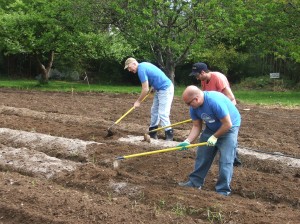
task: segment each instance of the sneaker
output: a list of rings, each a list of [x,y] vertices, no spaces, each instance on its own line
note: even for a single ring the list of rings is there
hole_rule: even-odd
[[[188,181],[186,182],[179,182],[178,185],[182,187],[191,187],[201,189],[201,185],[200,187],[198,187],[191,182],[192,181]]]
[[[168,141],[173,141],[173,136],[174,132],[173,134],[173,129],[169,129],[168,131],[165,131],[165,140]]]
[[[158,139],[157,131],[153,132],[149,132],[149,134],[150,138],[154,139]],[[149,131],[151,131],[158,128],[158,126],[152,126],[154,127],[149,127]]]
[[[150,138],[154,139],[158,139],[158,137],[157,132],[152,132],[150,133],[149,134]]]
[[[225,196],[230,196],[232,194],[229,192],[216,192],[219,194]]]
[[[235,158],[234,161],[233,166],[239,167],[243,165],[242,164],[241,161],[237,158]]]

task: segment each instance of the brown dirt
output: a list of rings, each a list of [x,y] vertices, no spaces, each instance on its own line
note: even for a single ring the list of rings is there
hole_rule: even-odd
[[[90,144],[82,151],[71,154],[56,143],[50,147],[49,143],[42,144],[38,142],[27,144],[5,137],[0,138],[0,159],[6,158],[8,152],[23,151],[32,156],[39,155],[34,164],[43,163],[42,154],[48,159],[53,158],[76,164],[75,169],[64,170],[48,177],[30,171],[29,167],[21,166],[17,167],[18,154],[13,154],[17,161],[12,160],[0,165],[0,223],[152,223],[300,223],[299,205],[300,191],[300,168],[269,160],[259,160],[252,156],[240,155],[244,166],[235,168],[232,184],[233,193],[228,198],[215,193],[214,186],[218,173],[218,164],[214,163],[207,177],[205,185],[202,190],[180,188],[177,183],[186,179],[188,174],[192,171],[194,163],[194,150],[164,153],[122,160],[119,170],[114,170],[112,165],[115,157],[165,148],[162,140],[161,146],[143,142],[136,144],[117,141],[121,137],[127,137],[127,135],[142,136],[147,131],[150,115],[151,97],[112,128],[114,135],[106,138],[108,128],[132,106],[137,96],[132,94],[70,93],[37,92],[0,89],[0,128],[54,136],[64,139],[79,139],[85,141],[93,141],[105,144]],[[239,137],[239,147],[258,150],[270,153],[282,153],[291,157],[300,158],[300,108],[262,107],[264,106],[238,104],[242,117],[242,124]],[[173,123],[189,119],[188,110],[180,98],[175,98],[172,108],[171,119]],[[192,125],[188,123],[175,127],[175,141],[183,141]],[[165,136],[161,132],[159,137]]]

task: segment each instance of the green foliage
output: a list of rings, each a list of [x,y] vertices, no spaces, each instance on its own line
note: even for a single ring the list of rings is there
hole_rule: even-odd
[[[166,205],[166,201],[162,199],[162,200],[159,201],[158,206],[160,209],[164,209]]]
[[[122,60],[127,53],[131,51],[131,47],[122,36],[119,35],[117,31],[111,33],[92,33],[94,32],[86,33],[79,33],[79,38],[78,42],[74,43],[73,49],[75,49],[77,54],[81,54],[81,59],[102,59],[105,55],[105,59],[118,60]],[[75,52],[70,52],[73,53]]]
[[[268,90],[272,91],[273,90],[280,91],[293,90],[299,90],[299,86],[296,85],[291,81],[280,78],[281,79],[271,79],[269,75],[264,75],[266,76],[252,77],[248,77],[242,80],[237,86],[241,89],[261,90],[265,90],[264,91]]]
[[[38,56],[42,63],[47,61],[49,52],[54,51],[56,56],[65,62],[56,64],[75,68],[76,70],[86,66],[88,60],[95,59],[108,58],[112,60],[121,60],[126,53],[130,52],[131,48],[117,30],[111,30],[105,21],[107,19],[101,14],[105,5],[105,1],[87,0],[88,1],[74,0],[63,0],[65,1],[55,0],[50,1],[42,0],[15,0],[4,0],[0,2],[1,9],[0,12],[0,43],[2,50],[6,55],[21,54],[28,54],[37,58]]]
[[[247,55],[244,55],[240,53],[238,53],[236,49],[232,47],[227,48],[224,44],[221,43],[216,45],[209,49],[204,49],[200,55],[194,54],[196,53],[192,51],[191,58],[192,56],[194,61],[199,61],[208,62],[209,68],[213,71],[217,70],[220,71],[225,74],[228,74],[229,69],[231,68],[233,64],[246,62],[245,61],[247,60]]]
[[[179,203],[175,203],[177,204],[174,206],[173,205],[172,212],[173,212],[178,216],[185,216],[187,213],[187,208],[183,205]]]
[[[243,89],[261,90],[272,87],[273,81],[275,81],[269,78],[271,77],[265,76],[262,76],[258,77],[248,77],[241,81],[238,86]]]
[[[222,223],[223,218],[221,212],[219,211],[215,211],[214,212],[215,208],[208,208],[207,211],[207,220],[208,218],[209,222],[214,223]]]
[[[287,78],[299,82],[300,80],[297,74],[300,70],[299,66],[300,42],[300,30],[299,1],[271,1],[265,0],[260,2],[258,5],[256,1],[241,1],[222,1],[214,19],[215,23],[213,26],[209,26],[210,30],[205,29],[205,31],[210,33],[209,37],[201,49],[193,48],[188,58],[192,61],[205,61],[214,68],[217,68],[226,74],[229,70],[229,75],[235,80],[239,80],[246,77],[266,74],[270,72],[279,72]],[[225,22],[218,22],[219,19]],[[216,1],[208,1],[211,3]]]
[[[115,0],[111,2],[110,6],[114,16],[112,20],[114,25],[136,48],[135,55],[139,58],[156,62],[171,77],[175,71],[175,67],[185,62],[205,61],[214,68],[218,68],[224,73],[231,71],[233,77],[239,79],[246,77],[250,72],[260,73],[258,65],[255,71],[249,69],[248,63],[255,65],[257,59],[271,54],[275,60],[292,61],[298,62],[299,52],[299,9],[297,1],[269,1],[265,0],[259,4],[254,1],[246,1],[238,0],[233,2],[228,0],[192,1],[128,1]],[[251,60],[254,53],[256,60]],[[289,77],[296,80],[295,76]],[[273,63],[266,60],[265,63]]]
[[[211,30],[216,29],[214,18],[218,17],[220,7],[217,1],[202,2],[198,1],[187,1],[183,0],[175,1],[145,1],[125,2],[120,0],[112,1],[111,8],[115,16],[114,24],[121,32],[140,51],[136,52],[137,57],[142,57],[149,60],[153,60],[158,63],[161,68],[166,71],[167,75],[172,75],[176,65],[183,63],[187,57],[191,48],[199,49],[203,47],[205,40],[209,37],[212,32]],[[222,24],[220,19],[217,27],[220,28]],[[204,30],[207,32],[202,32]]]
[[[300,34],[300,9],[299,1],[288,1],[284,0],[280,1],[276,1],[262,0],[259,5],[254,1],[244,1],[241,17],[244,20],[245,28],[240,30],[235,42],[239,48],[237,50],[249,53],[253,60],[246,62],[253,65],[258,64],[251,71],[257,74],[265,74],[269,72],[275,72],[269,70],[276,69],[288,78],[294,80],[295,82],[299,82],[299,76],[295,74],[295,69],[299,74]],[[269,66],[269,69],[261,68],[263,66]],[[248,73],[245,67],[244,72]]]
[[[113,64],[118,68],[126,56],[134,56],[140,59],[154,62],[165,71],[167,75],[174,79],[175,69],[184,64],[191,64],[198,61],[205,61],[212,69],[224,72],[232,81],[238,81],[250,76],[264,75],[270,72],[280,72],[285,77],[296,82],[300,82],[299,72],[300,68],[300,2],[296,0],[274,0],[250,1],[238,0],[234,1],[226,0],[191,1],[181,0],[130,1],[116,0],[50,0],[0,0],[0,52],[6,55],[27,55],[31,58],[37,57],[46,65],[49,52],[54,51],[56,60],[53,65],[60,70],[75,70],[81,74],[87,70],[97,71],[97,75],[106,78],[102,68],[107,68],[103,63]],[[121,73],[119,69],[113,68],[111,81],[120,80]],[[187,82],[185,75],[175,75],[178,83]],[[102,66],[95,66],[98,62]]]

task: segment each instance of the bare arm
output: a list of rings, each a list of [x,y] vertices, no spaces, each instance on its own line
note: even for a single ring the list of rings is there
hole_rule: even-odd
[[[228,97],[232,102],[235,106],[236,105],[236,101],[233,93],[230,87],[225,87],[222,92],[222,93]]]
[[[223,119],[220,120],[222,124],[221,126],[214,134],[215,137],[218,138],[224,134],[232,127],[232,123],[230,117],[230,115],[225,116]]]
[[[139,107],[141,102],[148,93],[149,91],[149,86],[148,81],[144,81],[146,82],[142,83],[142,89],[139,97],[135,103],[134,102],[134,107]]]
[[[202,130],[202,120],[193,120],[193,126],[190,132],[188,138],[187,136],[187,140],[190,142],[193,142],[199,135]]]

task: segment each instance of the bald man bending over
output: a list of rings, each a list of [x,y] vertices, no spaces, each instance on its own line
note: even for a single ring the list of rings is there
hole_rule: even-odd
[[[202,91],[197,87],[192,85],[187,87],[183,93],[182,98],[185,103],[190,107],[190,115],[193,121],[193,125],[189,135],[186,140],[178,145],[182,147],[181,150],[185,150],[187,145],[194,141],[199,135],[202,129],[202,124],[205,120],[205,128],[200,136],[200,142],[207,142],[207,146],[198,147],[195,163],[194,170],[189,176],[189,180],[186,182],[179,183],[180,186],[185,187],[192,187],[200,189],[204,184],[205,178],[210,168],[217,153],[220,153],[219,166],[219,175],[218,180],[215,186],[217,193],[227,196],[231,193],[230,185],[233,173],[233,165],[237,144],[238,133],[241,122],[241,117],[237,109],[230,99],[220,92],[212,91]]]
[[[198,63],[193,64],[191,76],[194,76],[196,79],[201,81],[201,87],[202,91],[217,91],[222,93],[229,98],[234,105],[236,105],[236,100],[234,95],[230,87],[229,81],[228,81],[226,76],[223,74],[219,72],[213,72],[209,70],[206,64],[202,62],[198,62]],[[234,162],[234,166],[241,166],[242,164],[240,160],[238,155],[238,151],[236,151],[235,159]]]

